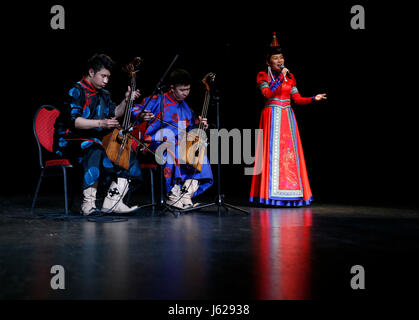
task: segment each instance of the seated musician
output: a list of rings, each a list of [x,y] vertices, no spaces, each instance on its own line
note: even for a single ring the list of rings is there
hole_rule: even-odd
[[[124,98],[118,106],[111,99],[111,95],[105,88],[108,83],[114,63],[109,56],[102,54],[96,54],[88,60],[85,76],[69,90],[68,100],[56,123],[54,144],[56,153],[63,157],[72,159],[81,163],[83,171],[83,199],[80,212],[84,215],[88,215],[99,212],[96,206],[96,195],[99,182],[110,186],[103,203],[101,211],[105,213],[128,213],[138,208],[136,206],[130,207],[123,203],[123,199],[128,190],[130,179],[141,179],[141,171],[135,156],[130,157],[129,171],[124,169],[112,163],[107,156],[102,144],[102,138],[119,125],[118,118],[122,117],[131,91],[129,86]],[[141,95],[138,90],[132,93],[131,98],[137,98]]]
[[[192,80],[190,75],[186,70],[178,69],[171,73],[169,81],[170,86],[170,90],[162,96],[159,95],[147,98],[143,101],[141,105],[134,105],[132,114],[135,119],[145,107],[145,120],[152,116],[153,120],[147,123],[143,123],[140,127],[144,141],[149,143],[149,149],[156,151],[161,146],[162,140],[168,144],[172,143],[172,148],[168,147],[165,153],[167,161],[163,165],[166,191],[167,197],[166,204],[181,209],[186,209],[194,206],[192,198],[202,193],[210,187],[213,183],[213,179],[211,167],[206,156],[203,162],[202,169],[199,171],[185,162],[180,161],[180,153],[182,148],[180,146],[182,137],[185,132],[197,127],[201,120],[204,130],[208,127],[206,118],[196,117],[194,113],[189,107],[185,100],[189,96]],[[161,99],[163,99],[164,112],[163,113],[163,134],[158,133],[161,129],[160,120],[160,115]]]

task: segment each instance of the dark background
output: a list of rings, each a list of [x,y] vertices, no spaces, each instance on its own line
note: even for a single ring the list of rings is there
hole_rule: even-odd
[[[68,89],[80,79],[86,60],[96,52],[107,53],[118,63],[109,86],[114,101],[120,103],[129,81],[120,68],[135,56],[140,56],[145,60],[138,76],[138,85],[144,95],[150,94],[161,75],[177,53],[181,56],[175,66],[189,70],[196,81],[187,103],[200,114],[203,101],[203,92],[198,83],[209,70],[217,73],[216,84],[221,93],[221,128],[257,128],[263,101],[256,85],[256,76],[264,64],[264,48],[271,42],[273,30],[278,33],[280,44],[285,50],[286,65],[296,77],[300,93],[305,97],[327,92],[328,101],[294,107],[302,141],[311,185],[315,199],[320,202],[340,202],[414,206],[417,192],[416,127],[416,57],[410,37],[414,37],[413,10],[402,3],[388,5],[363,1],[328,3],[323,2],[261,3],[221,3],[196,1],[193,5],[182,2],[100,2],[78,3],[66,1],[41,3],[13,5],[2,12],[3,110],[2,195],[33,195],[39,173],[38,156],[32,129],[32,119],[37,108],[44,104],[61,105]],[[246,199],[250,190],[251,176],[244,176],[244,165],[223,165],[222,170],[223,191],[228,195]],[[366,30],[351,30],[351,6],[362,3],[366,11]],[[52,30],[50,7],[59,3],[65,7],[65,30]],[[209,112],[210,122],[215,122],[214,107]],[[52,192],[62,192],[55,186],[44,186]],[[213,187],[209,193],[216,194]]]

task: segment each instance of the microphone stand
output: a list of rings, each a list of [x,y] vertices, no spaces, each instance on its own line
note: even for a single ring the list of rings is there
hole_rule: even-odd
[[[180,213],[183,213],[191,211],[200,210],[200,209],[215,206],[217,206],[219,216],[220,214],[220,210],[222,206],[227,212],[230,208],[239,211],[246,214],[250,214],[250,212],[232,205],[224,202],[225,195],[221,193],[221,147],[218,135],[217,145],[218,149],[217,157],[218,155],[217,170],[217,197],[215,201],[211,203],[205,204],[190,208],[179,210]],[[220,128],[220,120],[219,111],[220,99],[219,95],[215,95],[211,98],[216,102],[216,119],[218,133]]]
[[[166,77],[169,72],[179,57],[179,55],[176,55],[167,69],[155,87],[151,96],[152,97],[158,93],[159,93],[160,97],[160,129],[161,135],[163,132],[163,123],[164,101],[164,94],[162,84]],[[172,208],[165,203],[164,198],[164,173],[161,164],[160,167],[160,203],[154,203],[154,198],[151,204],[139,206],[139,210],[146,207],[153,207],[153,213],[154,211],[154,207],[158,207],[164,211],[168,210],[176,217],[178,217],[178,213]],[[137,117],[138,120],[140,114],[144,111],[150,100],[151,102],[151,97],[145,105],[143,109]]]

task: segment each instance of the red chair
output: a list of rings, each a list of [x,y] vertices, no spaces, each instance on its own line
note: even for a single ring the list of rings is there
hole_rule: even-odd
[[[67,183],[67,176],[66,169],[73,167],[68,159],[54,159],[43,162],[43,151],[45,150],[52,155],[53,151],[53,140],[55,128],[54,127],[55,122],[61,112],[58,109],[52,106],[44,105],[39,108],[36,113],[33,122],[33,129],[39,152],[39,161],[41,172],[36,189],[32,204],[31,213],[33,212],[38,196],[41,183],[44,176],[55,176],[58,174],[50,174],[46,175],[46,171],[50,172],[53,169],[61,168],[64,181],[65,213],[68,217],[68,206]]]

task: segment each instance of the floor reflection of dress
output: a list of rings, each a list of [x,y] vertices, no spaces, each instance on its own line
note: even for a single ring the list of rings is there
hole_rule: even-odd
[[[255,209],[252,213],[253,248],[254,256],[256,286],[255,299],[284,300],[291,300],[310,299],[310,290],[311,228],[312,214],[311,209]]]

